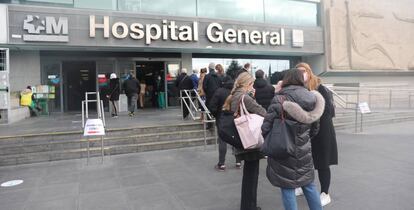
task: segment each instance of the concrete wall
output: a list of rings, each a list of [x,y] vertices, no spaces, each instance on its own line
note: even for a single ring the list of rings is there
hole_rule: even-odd
[[[330,54],[328,64],[331,69],[356,70],[414,70],[414,14],[411,12],[414,7],[414,1],[410,0],[400,0],[396,1],[382,0],[326,0],[324,3],[324,9],[327,17],[326,22],[326,28],[328,32],[327,49]]]
[[[10,81],[10,88],[12,92],[24,90],[28,85],[39,85],[41,81],[40,64],[40,58],[39,51],[16,51],[10,50],[10,71],[9,75]]]
[[[303,62],[304,62],[308,63],[311,67],[313,72],[317,75],[321,74],[322,73],[326,70],[326,60],[324,55],[317,55],[313,56],[306,56],[302,57]]]

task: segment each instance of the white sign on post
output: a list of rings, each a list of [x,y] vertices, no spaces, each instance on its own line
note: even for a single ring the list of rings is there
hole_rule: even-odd
[[[103,123],[101,119],[88,119],[85,125],[84,132],[84,136],[101,136],[105,135],[105,131]]]
[[[362,102],[358,104],[358,106],[360,110],[360,111],[362,114],[371,113],[371,111],[369,107],[367,102]]]

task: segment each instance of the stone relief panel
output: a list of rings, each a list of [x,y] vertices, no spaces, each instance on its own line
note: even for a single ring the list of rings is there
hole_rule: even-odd
[[[409,12],[408,8],[414,8],[414,1],[405,0],[395,1],[379,0],[375,1],[369,0],[363,1],[349,0],[347,5],[345,0],[338,0],[333,2],[328,9],[329,30],[330,36],[330,48],[331,52],[330,65],[332,69],[346,69],[369,70],[387,69],[404,70],[409,69],[414,71],[414,14]]]

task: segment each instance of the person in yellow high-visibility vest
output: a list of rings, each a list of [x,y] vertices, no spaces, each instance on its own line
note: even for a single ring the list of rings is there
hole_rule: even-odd
[[[21,106],[25,106],[29,107],[31,116],[37,116],[37,112],[36,107],[34,100],[33,92],[32,91],[31,86],[27,86],[27,88],[20,93],[21,98],[20,99],[20,104]]]
[[[33,99],[33,94],[30,86],[29,86],[19,94],[21,95],[20,101],[20,105],[22,106],[26,106],[30,107],[32,105]]]

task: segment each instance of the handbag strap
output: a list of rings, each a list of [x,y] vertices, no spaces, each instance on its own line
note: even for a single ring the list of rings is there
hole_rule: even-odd
[[[242,105],[242,110],[244,115],[249,115],[250,114],[247,109],[244,102],[245,94],[242,96],[241,107]]]
[[[281,119],[284,121],[286,117],[285,114],[285,112],[283,108],[283,104],[286,100],[286,96],[284,95],[278,95],[276,96],[281,105]]]
[[[236,111],[234,113],[234,117],[237,118],[240,116],[240,106],[243,98],[241,97],[238,102],[238,105]]]
[[[234,117],[237,117],[235,118],[245,115],[249,115],[250,113],[248,112],[246,107],[244,101],[245,94],[243,94],[239,101],[237,109],[235,113],[234,112]]]

